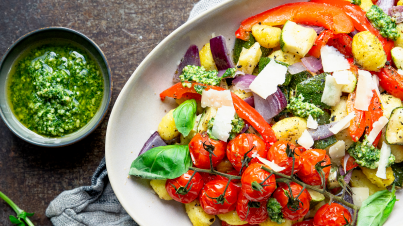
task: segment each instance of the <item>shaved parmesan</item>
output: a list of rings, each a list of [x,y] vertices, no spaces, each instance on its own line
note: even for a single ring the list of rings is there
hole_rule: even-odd
[[[358,80],[356,92],[356,97],[355,101],[354,108],[358,110],[368,111],[368,108],[373,95],[373,85],[372,78],[371,74],[367,71],[362,70],[358,70],[359,77]]]
[[[372,145],[372,144],[375,140],[378,135],[382,130],[388,122],[388,120],[385,116],[381,116],[377,121],[373,123],[373,127],[368,136],[367,137],[368,145]]]
[[[378,164],[378,168],[376,174],[376,176],[382,179],[387,179],[386,174],[386,169],[391,152],[391,149],[389,145],[384,142],[382,143],[382,147],[380,151],[380,158]]]
[[[333,145],[329,148],[329,156],[333,159],[337,158],[341,158],[341,157],[345,156],[345,142],[343,140],[339,140]]]
[[[203,90],[202,92],[201,105],[203,108],[208,107],[221,108],[219,107],[226,106],[233,106],[233,103],[231,95],[231,91],[227,90],[221,91],[210,89],[208,90]]]
[[[334,125],[330,128],[329,129],[333,134],[337,134],[338,133],[342,130],[346,128],[350,125],[350,121],[355,117],[355,113],[353,112],[352,112],[345,117],[339,121]]]
[[[354,205],[361,207],[363,202],[369,197],[369,188],[367,187],[351,187],[353,194],[352,196]]]
[[[287,71],[287,67],[283,65],[276,63],[275,60],[271,60],[267,65],[259,74],[250,85],[249,87],[253,92],[257,94],[264,99],[265,99],[270,95],[276,92],[277,90],[277,86],[283,84],[285,81],[285,79]]]
[[[228,138],[229,138],[229,134],[232,129],[232,127],[231,123],[234,118],[235,112],[235,110],[233,106],[229,107],[230,106],[223,106],[219,108],[218,109],[215,118],[212,130],[212,135],[222,141],[227,142]]]
[[[276,172],[279,172],[285,169],[285,167],[281,167],[276,164],[275,162],[274,164],[274,160],[272,161],[270,161],[266,159],[259,156],[256,156],[259,160],[260,161],[264,164],[268,166],[269,166],[269,168]]]
[[[298,144],[302,146],[306,149],[308,149],[312,147],[314,143],[314,141],[312,137],[309,132],[305,129],[305,130],[299,138],[297,142]]]
[[[403,75],[403,70],[402,69],[398,69],[397,73],[401,75]]]
[[[349,70],[345,70],[341,71],[338,71],[334,72],[332,76],[335,78],[337,84],[344,85],[351,83],[350,76],[354,76],[354,74]]]
[[[322,95],[321,102],[326,104],[330,106],[334,106],[340,101],[340,97],[342,93],[341,88],[342,90],[343,85],[337,84],[335,77],[331,76],[332,75],[327,75],[326,78],[325,87]]]
[[[318,127],[318,122],[315,120],[313,118],[310,114],[307,120],[307,127],[311,129],[317,129]]]
[[[333,72],[337,71],[346,70],[350,68],[350,64],[348,63],[347,58],[346,60],[343,54],[342,54],[335,48],[334,47],[325,45],[321,49],[321,56],[323,68],[324,72]]]

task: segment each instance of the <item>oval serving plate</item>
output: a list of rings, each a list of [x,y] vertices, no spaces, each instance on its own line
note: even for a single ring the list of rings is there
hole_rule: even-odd
[[[115,104],[110,117],[107,130],[105,147],[107,168],[110,181],[113,189],[124,208],[135,221],[141,225],[146,226],[162,225],[167,226],[188,226],[192,225],[187,215],[183,204],[173,201],[165,201],[158,198],[151,188],[148,180],[132,178],[128,176],[130,165],[137,156],[144,143],[157,128],[160,121],[167,111],[176,107],[176,103],[168,98],[162,103],[159,97],[160,92],[173,85],[172,78],[178,63],[190,45],[194,44],[200,48],[211,39],[212,34],[226,36],[229,49],[233,48],[235,37],[234,33],[239,26],[241,21],[251,16],[279,5],[298,1],[286,0],[233,0],[221,4],[189,21],[177,29],[162,41],[143,61],[132,75],[122,90]],[[399,218],[398,214],[403,208],[403,204],[397,202],[391,216],[385,225],[398,225]],[[400,191],[398,198],[403,199],[403,195]],[[220,225],[217,219],[214,225]]]

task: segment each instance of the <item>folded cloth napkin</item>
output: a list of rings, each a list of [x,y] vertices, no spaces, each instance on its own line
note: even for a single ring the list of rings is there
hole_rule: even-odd
[[[46,211],[46,216],[50,218],[51,222],[56,226],[101,226],[105,225],[130,226],[139,226],[127,213],[121,205],[111,187],[107,174],[105,159],[103,159],[94,174],[91,181],[91,186],[85,186],[62,192],[62,193],[51,202]],[[194,17],[212,7],[220,3],[229,0],[202,0],[195,5],[190,14],[189,19]]]

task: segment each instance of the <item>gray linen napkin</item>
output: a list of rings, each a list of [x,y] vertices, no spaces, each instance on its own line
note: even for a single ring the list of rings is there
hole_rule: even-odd
[[[46,211],[46,216],[50,218],[51,222],[56,226],[104,226],[108,225],[127,226],[139,226],[127,213],[121,205],[111,187],[107,174],[105,159],[103,159],[94,174],[92,178],[90,186],[85,186],[66,191],[63,192],[52,201],[51,202]],[[202,0],[195,5],[190,14],[189,19],[194,17],[212,7],[220,3],[229,0]]]

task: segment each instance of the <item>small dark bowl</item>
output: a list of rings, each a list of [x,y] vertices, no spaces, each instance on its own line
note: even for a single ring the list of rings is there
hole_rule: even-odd
[[[84,138],[97,128],[97,127],[103,119],[106,113],[110,103],[112,91],[112,83],[111,72],[106,58],[104,54],[97,44],[81,33],[68,28],[60,27],[50,27],[36,30],[25,35],[18,39],[7,51],[3,57],[0,66],[0,116],[12,132],[22,139],[28,142],[39,146],[50,147],[59,147],[72,144]],[[62,137],[55,138],[42,136],[26,128],[15,116],[12,111],[8,98],[7,90],[8,82],[7,78],[16,62],[23,53],[41,45],[45,44],[56,43],[66,43],[74,45],[85,50],[98,64],[104,79],[104,93],[101,105],[98,111],[88,124],[77,131]]]

